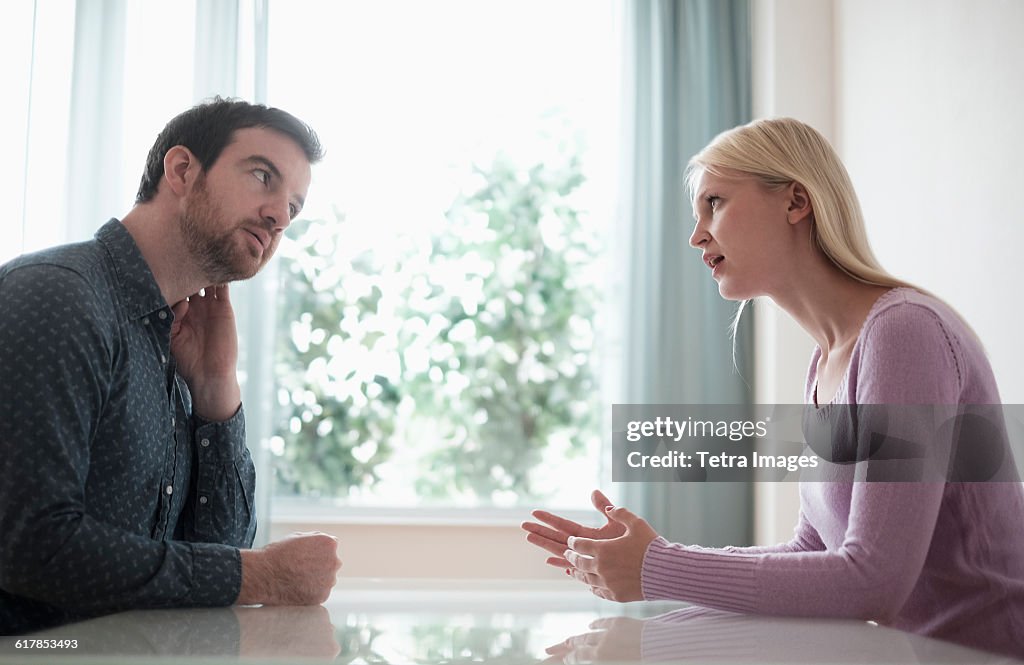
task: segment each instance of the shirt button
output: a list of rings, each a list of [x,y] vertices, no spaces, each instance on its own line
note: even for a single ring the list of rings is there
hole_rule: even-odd
[[[176,418],[174,417],[171,418],[171,424],[173,428],[176,424]]]
[[[162,320],[166,319],[167,315],[166,311],[161,311],[158,313],[158,317]]]
[[[201,439],[200,443],[202,447],[207,447],[211,444],[208,438],[204,438],[202,439]]]
[[[173,492],[173,486],[171,485],[167,485],[165,489],[165,491],[167,495],[171,495]]]
[[[144,317],[142,321],[145,325],[149,325],[150,322],[148,317]]]
[[[199,499],[199,503],[202,505],[206,505],[208,502],[208,500],[206,496],[201,496]]]
[[[163,354],[161,354],[161,362],[165,364],[166,364],[167,360],[166,356]]]

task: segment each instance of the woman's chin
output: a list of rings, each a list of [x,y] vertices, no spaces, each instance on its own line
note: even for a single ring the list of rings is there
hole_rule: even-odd
[[[726,280],[718,281],[719,294],[723,299],[731,301],[741,301],[750,300],[758,296],[763,294],[752,289],[740,287],[735,284],[731,284]]]
[[[739,294],[735,288],[724,281],[719,281],[718,286],[719,294],[724,300],[737,301],[745,299],[742,295]]]

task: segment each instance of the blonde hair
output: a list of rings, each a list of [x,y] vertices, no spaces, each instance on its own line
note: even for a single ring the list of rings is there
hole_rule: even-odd
[[[808,125],[790,117],[758,120],[721,133],[689,161],[685,178],[691,201],[696,197],[696,187],[703,171],[723,177],[722,169],[738,171],[758,179],[768,188],[778,190],[796,181],[805,187],[812,205],[811,240],[837,268],[852,278],[866,284],[887,287],[910,287],[927,294],[923,289],[895,277],[881,266],[870,247],[860,206],[848,173],[833,148],[821,134]],[[734,339],[742,312],[748,301],[742,301],[731,326]]]

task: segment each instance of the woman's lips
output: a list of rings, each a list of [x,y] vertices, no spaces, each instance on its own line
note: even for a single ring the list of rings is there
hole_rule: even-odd
[[[714,275],[719,265],[724,261],[724,256],[720,255],[713,255],[709,254],[704,256],[704,260],[705,264],[711,269]]]

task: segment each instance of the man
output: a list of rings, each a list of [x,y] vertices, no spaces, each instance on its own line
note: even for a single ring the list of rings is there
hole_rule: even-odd
[[[134,208],[121,221],[111,220],[88,242],[59,247],[20,257],[0,268],[0,634],[12,634],[120,609],[248,604],[319,604],[327,598],[340,565],[335,538],[322,534],[298,535],[253,551],[255,470],[245,445],[239,383],[236,378],[237,338],[227,282],[253,277],[272,256],[285,229],[302,207],[310,181],[311,165],[322,157],[318,138],[307,125],[279,109],[218,99],[183,112],[164,128],[149,154]]]

